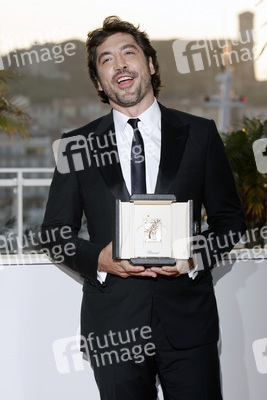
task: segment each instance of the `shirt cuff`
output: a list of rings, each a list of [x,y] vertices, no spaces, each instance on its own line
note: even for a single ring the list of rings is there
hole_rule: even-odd
[[[188,272],[189,279],[190,278],[194,280],[198,274],[197,268],[198,270],[198,264],[196,264],[196,266]]]
[[[97,279],[101,284],[104,283],[107,275],[107,273],[103,271],[97,271]]]

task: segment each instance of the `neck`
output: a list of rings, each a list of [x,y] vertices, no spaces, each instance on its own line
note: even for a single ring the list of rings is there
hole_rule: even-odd
[[[136,117],[140,115],[145,111],[152,105],[154,101],[154,96],[152,91],[152,96],[147,96],[137,104],[133,106],[128,107],[124,107],[117,104],[110,100],[110,104],[112,108],[132,118]]]

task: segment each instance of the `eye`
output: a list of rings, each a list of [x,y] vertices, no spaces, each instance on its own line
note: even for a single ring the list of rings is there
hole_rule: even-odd
[[[128,50],[126,53],[126,55],[131,55],[135,54],[134,51]]]
[[[105,58],[102,63],[103,64],[104,64],[110,60],[110,58]]]

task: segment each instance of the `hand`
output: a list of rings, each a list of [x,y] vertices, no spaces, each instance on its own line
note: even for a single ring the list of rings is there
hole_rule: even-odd
[[[187,274],[190,270],[194,268],[194,263],[193,259],[189,259],[187,260],[177,260],[175,265],[171,266],[153,267],[152,267],[147,270],[150,270],[159,274],[172,277],[177,277],[183,274]]]
[[[158,273],[149,269],[145,269],[144,266],[134,266],[126,260],[112,260],[112,242],[111,242],[100,252],[98,260],[98,270],[106,272],[112,274],[117,275],[123,278],[126,278],[130,276],[139,276],[144,277],[144,276],[156,278]]]

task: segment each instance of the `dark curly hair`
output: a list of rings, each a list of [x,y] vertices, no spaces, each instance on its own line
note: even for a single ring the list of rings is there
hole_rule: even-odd
[[[106,38],[116,33],[124,33],[131,34],[143,51],[147,61],[151,58],[154,66],[155,72],[151,77],[151,81],[153,88],[154,95],[157,99],[161,85],[161,81],[156,51],[151,44],[147,34],[139,30],[139,25],[136,27],[132,24],[126,21],[122,21],[118,16],[108,16],[103,23],[103,27],[92,31],[88,33],[86,42],[87,60],[88,71],[91,79],[97,90],[99,96],[103,103],[109,103],[109,99],[104,92],[99,90],[97,82],[98,75],[97,70],[97,47],[103,43]]]

